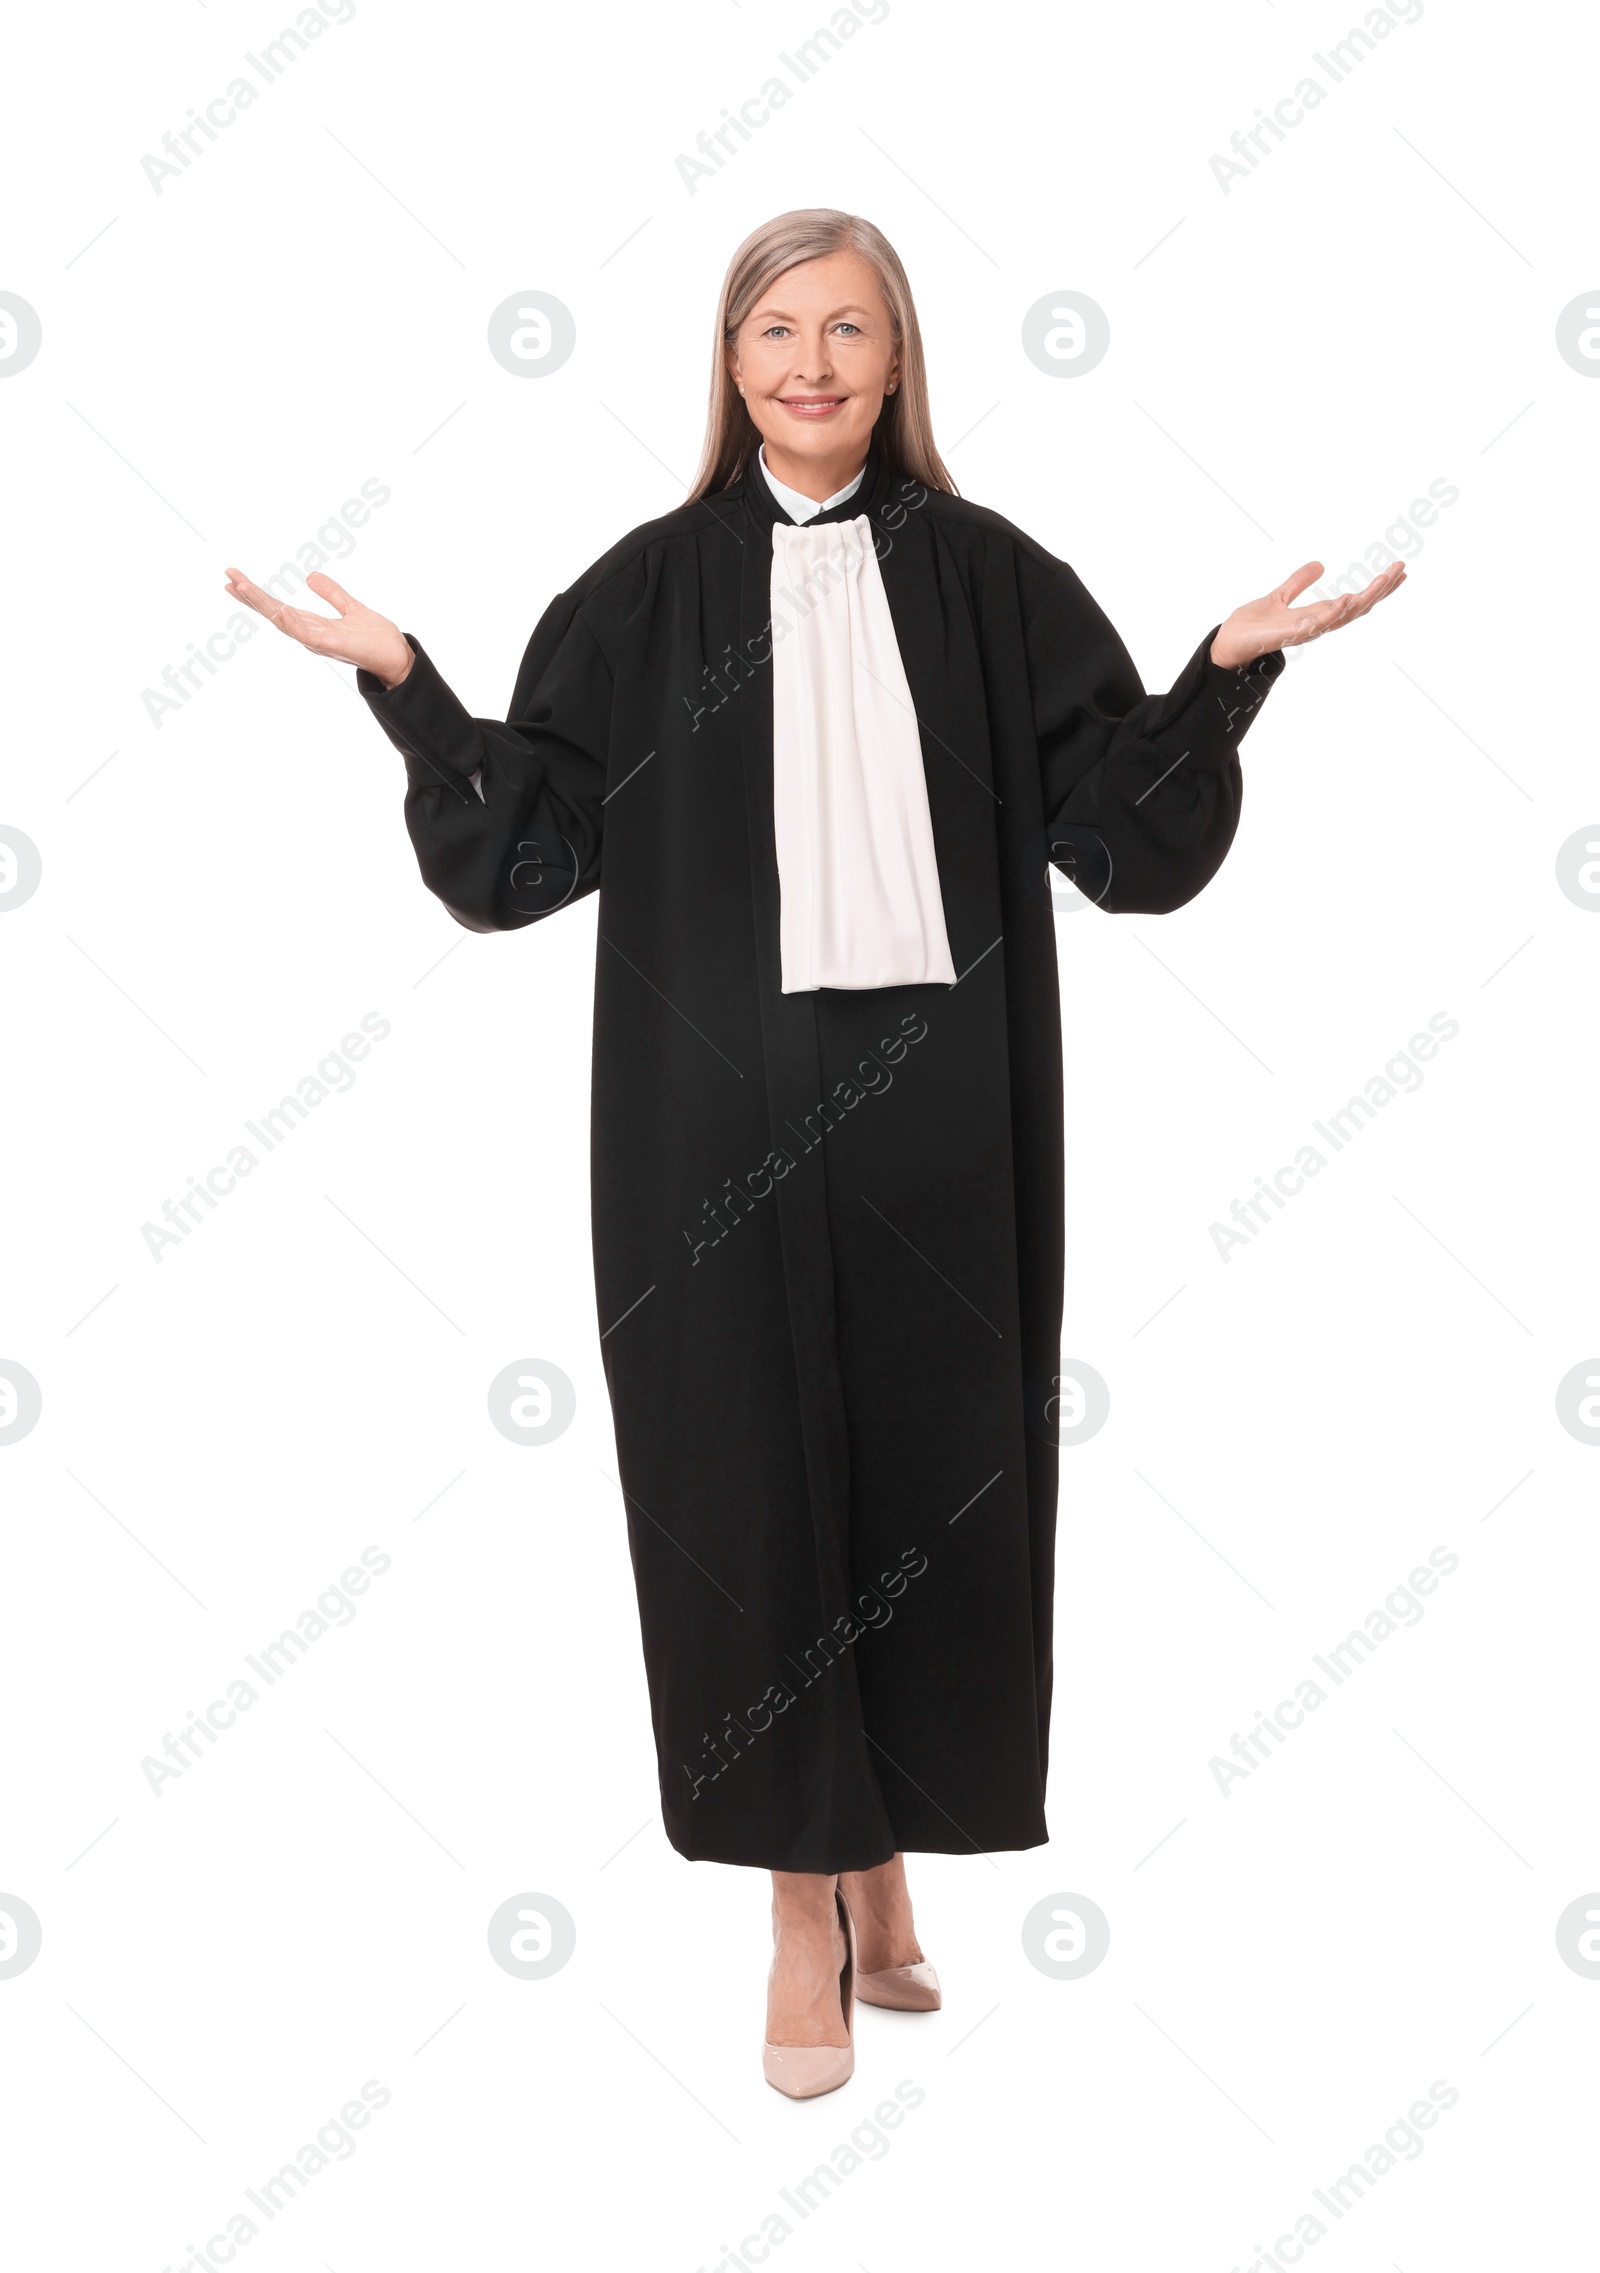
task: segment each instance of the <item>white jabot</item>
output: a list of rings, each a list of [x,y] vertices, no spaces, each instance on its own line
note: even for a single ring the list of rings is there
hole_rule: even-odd
[[[813,528],[774,524],[771,586],[774,724],[774,817],[780,888],[781,989],[786,994],[823,988],[868,989],[919,983],[956,983],[944,916],[918,726],[867,517]],[[762,464],[762,471],[787,510],[789,501]],[[828,506],[801,499],[812,515]]]

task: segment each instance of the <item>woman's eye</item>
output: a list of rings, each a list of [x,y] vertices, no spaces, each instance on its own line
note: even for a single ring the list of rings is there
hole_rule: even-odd
[[[842,332],[854,334],[859,332],[859,328],[849,321],[844,321],[834,328]]]
[[[782,325],[774,325],[767,328],[763,336],[771,338],[781,334],[788,328]]]

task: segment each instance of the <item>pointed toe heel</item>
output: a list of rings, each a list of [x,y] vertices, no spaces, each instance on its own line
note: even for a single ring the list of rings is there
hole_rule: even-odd
[[[845,2046],[786,2046],[763,2041],[762,2070],[769,2085],[795,2100],[819,2096],[837,2089],[850,2079],[854,2070],[853,2007],[856,1988],[856,1946],[853,1922],[844,1897],[835,1889],[837,1912],[844,1934],[846,1954],[839,1978],[841,2010],[847,2037]]]
[[[854,2047],[793,2047],[762,2043],[763,2072],[768,2083],[787,2096],[798,2099],[822,2095],[842,2086],[852,2076],[854,2068]]]
[[[930,1962],[920,1962],[861,1974],[856,1981],[856,1993],[862,2002],[890,2010],[923,2012],[941,2010],[942,1999],[938,1975]]]

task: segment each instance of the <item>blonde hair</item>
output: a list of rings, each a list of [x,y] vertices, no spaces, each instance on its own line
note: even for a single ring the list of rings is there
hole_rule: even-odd
[[[726,274],[719,303],[705,440],[689,503],[730,487],[753,459],[762,438],[727,369],[727,351],[763,293],[781,275],[797,265],[843,250],[855,250],[873,266],[888,309],[901,372],[896,392],[886,397],[872,439],[893,469],[936,490],[959,495],[934,443],[921,336],[909,281],[895,249],[871,221],[835,209],[817,208],[785,212],[752,232],[735,252]]]

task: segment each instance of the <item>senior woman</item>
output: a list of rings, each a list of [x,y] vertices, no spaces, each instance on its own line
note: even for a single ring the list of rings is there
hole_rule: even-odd
[[[234,569],[227,588],[315,654],[343,659],[406,767],[405,818],[424,881],[468,930],[512,932],[598,892],[590,1183],[597,1311],[629,1528],[667,1836],[682,1855],[771,1871],[774,1938],[763,2060],[768,2081],[795,2098],[834,2089],[853,2072],[853,1998],[911,2011],[939,2004],[939,1983],[916,1938],[903,1856],[1025,1848],[1044,1843],[1063,1263],[1062,1040],[1050,864],[1106,912],[1166,913],[1195,897],[1224,861],[1240,818],[1242,738],[1293,646],[1361,617],[1405,578],[1398,562],[1353,596],[1296,607],[1319,562],[1207,629],[1168,692],[1147,694],[1124,645],[1073,570],[1001,515],[960,498],[934,443],[921,335],[902,263],[870,222],[833,210],[801,210],[758,228],[733,255],[717,314],[706,446],[688,502],[627,534],[550,604],[531,635],[505,721],[469,714],[420,642],[319,575],[307,580],[337,618],[282,605]],[[498,1174],[527,1146],[519,1130],[495,1144]]]

